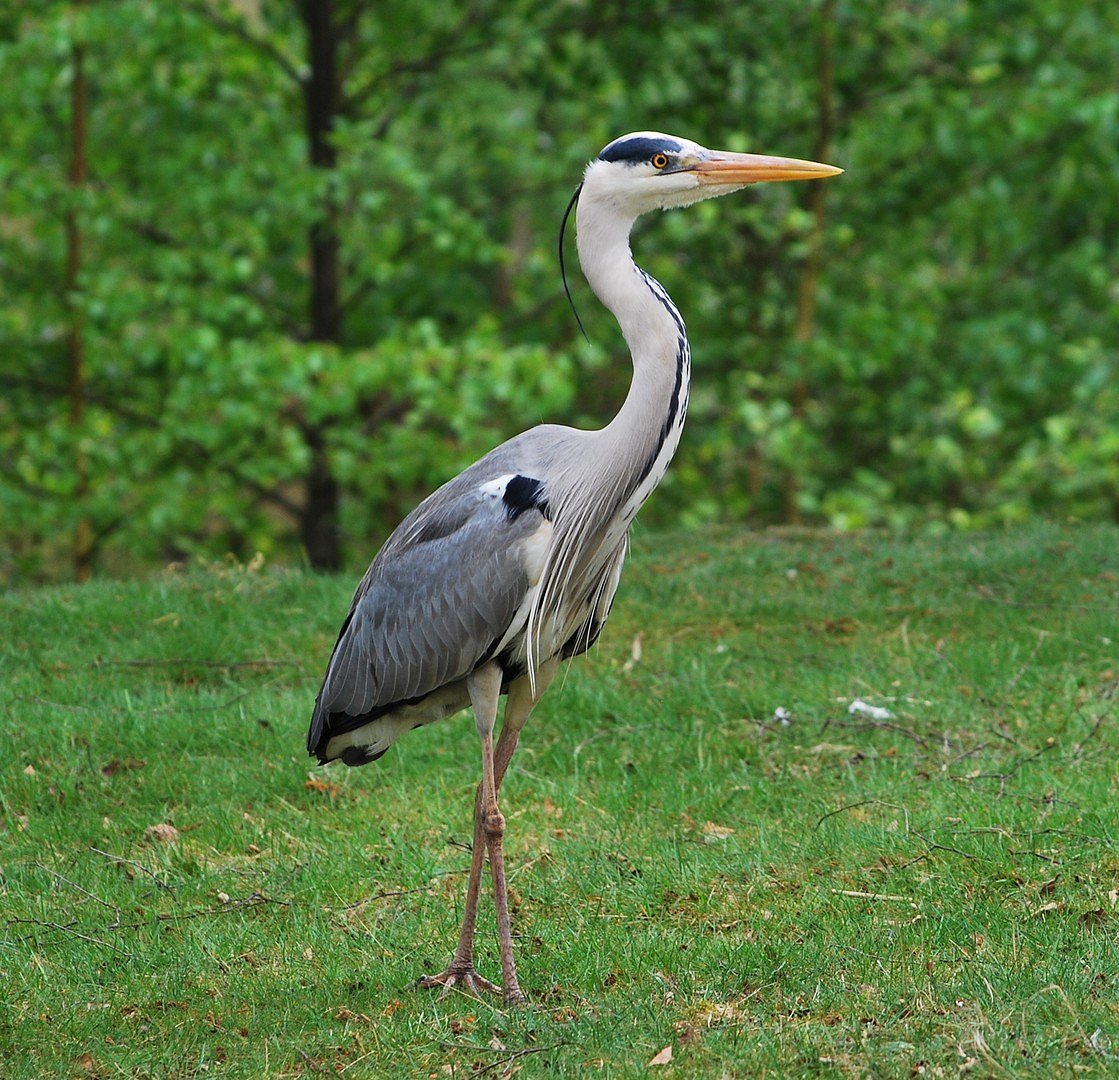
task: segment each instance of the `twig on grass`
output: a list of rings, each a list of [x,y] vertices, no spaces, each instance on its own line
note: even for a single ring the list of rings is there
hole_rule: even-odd
[[[237,910],[271,904],[289,907],[291,902],[267,897],[259,892],[255,892],[248,897],[226,901],[217,907],[198,909],[178,914],[170,913],[156,913],[154,919],[161,923],[179,922],[211,915],[218,915]],[[70,926],[52,921],[33,918],[14,918],[6,921],[5,926],[22,925],[37,926],[67,934],[134,960],[142,958],[105,940],[79,931]],[[126,923],[122,922],[123,911],[118,907],[100,898],[42,864],[34,863],[41,869],[45,870],[103,906],[116,913],[117,919],[98,931],[102,933],[119,930],[135,930],[149,924],[147,919]],[[128,862],[151,875],[151,871],[139,864],[93,849],[99,853],[123,862]]]
[[[561,1049],[571,1044],[562,1042],[550,1046],[538,1047],[528,1047],[517,1050],[510,1050],[504,1047],[471,1045],[440,1042],[441,1048],[454,1052],[461,1051],[471,1053],[483,1053],[499,1055],[496,1060],[471,1072],[475,1076],[484,1074],[505,1065],[509,1065],[520,1058]]]
[[[814,827],[814,831],[819,829],[822,824],[828,819],[844,812],[868,805],[877,805],[900,811],[904,815],[906,834],[910,832],[909,810],[903,806],[889,803],[876,799],[866,799],[847,804],[825,814],[818,819]]]
[[[981,860],[980,856],[946,845],[940,844],[930,839],[917,831],[913,831],[913,835],[917,837],[927,845],[930,852],[934,850],[939,850],[955,854],[970,860]]]
[[[313,1072],[320,1072],[324,1070],[321,1062],[317,1061],[300,1048],[296,1047],[296,1051],[300,1056],[309,1069]]]
[[[1107,848],[1114,847],[1113,842],[1105,837],[1095,835],[1071,829],[1056,827],[1048,827],[1043,829],[1028,830],[1029,836],[1034,837],[1049,835],[1056,835],[1070,838],[1098,845]]]
[[[1073,754],[1078,757],[1083,753],[1085,745],[1097,735],[1101,728],[1106,717],[1107,713],[1100,713],[1095,719],[1092,729],[1079,742],[1074,744],[1072,750]]]
[[[964,761],[981,753],[988,748],[989,744],[985,743],[979,743],[973,748],[963,751],[948,761],[944,763],[944,768],[949,769],[963,761]]]
[[[818,819],[813,830],[818,830],[823,823],[830,818],[850,810],[867,805],[876,804],[879,800],[871,799],[867,799],[848,804],[826,813]]]
[[[1045,994],[1054,993],[1065,1007],[1072,1023],[1079,1035],[1081,1040],[1093,1050],[1103,1056],[1115,1059],[1116,1055],[1110,1054],[1100,1049],[1098,1043],[1099,1028],[1092,1036],[1088,1035],[1080,1021],[1080,1017],[1067,992],[1063,987],[1057,984],[1052,984],[1039,990],[1028,1000],[1032,1002]]]
[[[94,705],[64,703],[32,695],[30,696],[18,696],[12,700],[19,702],[28,702],[56,709],[81,712],[98,712],[112,716],[124,715],[135,710],[125,707],[117,707],[109,709]],[[173,712],[178,713],[213,712],[223,710],[249,696],[252,691],[247,690],[216,704],[210,705],[183,706],[178,704],[152,707],[145,711],[154,714]]]
[[[1035,644],[1025,662],[1008,682],[1004,693],[1009,694],[1029,669],[1047,638],[1053,635],[1050,631],[1036,630],[1038,636]]]
[[[118,865],[123,864],[132,866],[146,874],[162,889],[173,890],[174,886],[160,879],[154,871],[134,860],[128,859],[116,854],[108,852],[91,845],[90,850],[112,860]]]
[[[152,659],[96,660],[84,666],[92,668],[127,667],[145,668],[150,667],[189,667],[228,670],[246,668],[299,667],[295,661],[265,658],[236,661],[193,660],[186,658],[169,658],[167,659]]]
[[[32,863],[37,868],[49,874],[106,908],[117,913],[118,921],[105,929],[114,929],[118,926],[122,912],[119,907],[97,896],[71,880],[39,862]]]
[[[287,907],[291,907],[291,902],[268,897],[257,891],[247,897],[223,901],[219,906],[215,907],[196,909],[178,914],[170,913],[157,913],[156,918],[158,922],[179,922],[212,915],[218,915],[238,910],[263,906],[270,904]],[[140,927],[141,923],[133,924],[133,928]]]
[[[1018,760],[1005,772],[992,772],[963,776],[951,775],[950,779],[957,781],[970,781],[984,779],[997,779],[1003,784],[1022,768],[1026,765],[1036,760],[1046,753],[1056,749],[1059,745],[1055,739],[1051,739],[1047,744],[1035,752]]]
[[[557,1049],[567,1044],[562,1043],[554,1046],[546,1047],[526,1048],[514,1051],[500,1051],[506,1057],[497,1060],[477,1070],[474,1075],[482,1075],[501,1066],[508,1066],[520,1058]]]
[[[397,898],[430,891],[430,885],[404,890],[388,890],[345,905],[339,910],[344,911],[354,910],[367,904],[386,899]]]
[[[856,890],[838,889],[833,888],[828,890],[832,894],[855,898],[883,901],[895,901],[909,903],[916,908],[916,903],[913,897]]]
[[[1009,849],[1010,854],[1018,856],[1030,856],[1053,865],[1061,865],[1060,860],[1040,853],[1036,851],[1029,851],[1017,849]]]
[[[821,733],[830,724],[843,728],[859,731],[870,729],[887,731],[903,736],[922,748],[928,748],[935,743],[947,747],[957,740],[952,740],[944,733],[932,733],[927,737],[919,734],[914,730],[892,722],[875,720],[864,716],[856,720],[829,718],[821,730]],[[846,702],[847,698],[838,698],[837,701]],[[882,700],[892,701],[892,698],[882,698]],[[925,704],[932,704],[932,702],[918,702]]]
[[[1019,601],[1000,597],[993,593],[980,595],[979,599],[988,603],[997,604],[1005,606],[1032,609],[1064,610],[1079,611],[1106,612],[1110,613],[1115,610],[1114,605],[1100,604]]]
[[[1002,730],[992,725],[988,728],[995,736],[1009,743],[1022,751],[1027,751],[1028,747],[1024,744],[1015,738],[1008,731]]]
[[[15,702],[26,701],[36,704],[48,706],[53,709],[57,709],[86,712],[95,711],[98,706],[58,702],[37,696],[18,696],[13,699]]]
[[[137,959],[136,955],[91,935],[84,934],[68,926],[51,921],[32,918],[16,918],[7,920],[5,926],[22,925],[28,925],[37,926],[65,933],[81,940],[107,949],[113,952],[131,959]],[[117,924],[109,929],[115,928]]]
[[[345,1065],[340,1068],[336,1068],[336,1072],[340,1075],[346,1072],[355,1065],[366,1060],[379,1052],[380,1047],[378,1047],[363,1054],[358,1057],[353,1059]]]

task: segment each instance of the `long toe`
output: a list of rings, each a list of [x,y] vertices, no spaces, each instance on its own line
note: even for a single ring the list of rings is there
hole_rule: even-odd
[[[485,993],[503,994],[502,988],[479,975],[473,968],[465,969],[449,969],[438,975],[423,977],[417,981],[420,987],[426,989],[440,988],[439,1000],[443,999],[454,989],[459,989],[474,996],[481,997]]]

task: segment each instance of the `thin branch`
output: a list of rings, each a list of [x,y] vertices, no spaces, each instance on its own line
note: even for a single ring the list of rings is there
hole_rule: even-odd
[[[116,854],[105,851],[92,845],[89,850],[112,860],[117,864],[126,864],[134,867],[150,877],[161,888],[168,890],[173,890],[173,886],[159,878],[156,873],[137,861],[128,859]]]
[[[829,893],[857,899],[865,899],[879,901],[891,901],[908,903],[915,907],[916,905],[914,897],[902,895],[880,893],[857,890],[830,888]]]
[[[994,779],[1005,781],[1015,774],[1024,766],[1038,759],[1044,754],[1057,748],[1059,744],[1055,741],[1044,746],[1034,753],[1020,759],[1005,772],[999,773],[995,772],[981,773],[974,776],[950,776],[954,780],[965,780]]]
[[[236,38],[275,62],[288,77],[300,87],[305,83],[306,74],[301,65],[287,54],[276,42],[253,32],[244,20],[226,17],[217,12],[208,3],[188,0],[184,7],[198,18],[224,33]]]
[[[486,48],[491,43],[484,37],[471,40],[463,38],[467,28],[478,23],[482,5],[472,4],[467,7],[462,16],[423,57],[400,60],[368,79],[361,86],[344,96],[340,111],[352,115],[372,95],[381,87],[405,75],[423,76],[432,73],[445,61],[455,56],[464,55]],[[394,97],[413,88],[399,88],[394,91]]]
[[[52,500],[58,497],[58,493],[23,477],[9,459],[5,458],[0,464],[0,474],[10,483],[24,493],[46,500]]]
[[[41,863],[35,862],[33,865],[51,875],[99,904],[116,913],[118,917],[118,921],[106,929],[114,929],[119,923],[119,917],[123,914],[119,907],[95,895],[69,879]]]
[[[430,891],[430,885],[416,888],[403,890],[388,890],[356,901],[343,906],[340,911],[351,911],[362,907],[367,904],[382,900],[402,897]]]
[[[156,714],[173,712],[177,713],[216,712],[229,707],[249,696],[251,692],[247,690],[214,705],[185,707],[180,704],[174,704],[149,708],[147,713]],[[51,708],[82,712],[106,711],[102,706],[87,704],[77,704],[61,702],[34,695],[23,695],[13,698],[17,702],[24,701],[47,706]],[[124,715],[130,711],[127,707],[121,706],[108,710],[108,715]]]
[[[553,1046],[526,1048],[514,1051],[501,1051],[506,1057],[495,1061],[477,1070],[473,1075],[479,1076],[503,1066],[509,1066],[520,1058],[539,1053],[549,1052],[559,1049],[568,1044],[560,1043]]]
[[[940,844],[932,840],[920,833],[914,830],[911,834],[921,839],[928,847],[929,851],[938,850],[956,854],[969,860],[979,860],[980,856],[949,846]]]
[[[290,907],[292,902],[268,897],[257,891],[247,897],[225,901],[217,907],[196,909],[179,914],[169,913],[158,913],[155,918],[161,922],[177,922],[190,920],[211,915],[219,915],[234,911],[270,905]],[[130,924],[130,928],[139,928],[143,923]]]
[[[42,920],[31,918],[15,918],[7,921],[6,926],[21,925],[30,925],[42,927],[68,934],[83,941],[94,944],[131,959],[136,959],[135,955],[112,944],[95,937],[81,933],[65,925],[46,920]]]
[[[538,1047],[528,1047],[517,1050],[496,1046],[483,1046],[460,1043],[441,1042],[441,1048],[453,1052],[461,1052],[499,1055],[494,1061],[473,1071],[471,1075],[478,1076],[500,1067],[510,1065],[519,1058],[534,1054],[550,1052],[564,1048],[570,1044],[564,1041],[550,1046]]]
[[[237,483],[241,484],[259,499],[283,510],[298,519],[304,510],[281,493],[240,472],[236,467],[226,464],[225,468]],[[108,412],[152,430],[160,430],[164,424],[161,420],[124,405],[110,396],[87,391],[86,400],[103,408]],[[0,386],[16,387],[37,390],[64,398],[68,393],[68,389],[51,382],[31,376],[5,374],[0,374]],[[182,447],[208,461],[212,460],[212,454],[206,446],[198,441],[180,436]],[[55,495],[44,491],[44,495]],[[24,484],[29,490],[32,486]]]
[[[275,319],[291,339],[297,342],[305,342],[310,339],[307,330],[288,313],[279,302],[266,295],[259,286],[249,283],[226,283],[226,288],[232,288],[253,301],[269,316]],[[122,218],[122,223],[139,237],[161,247],[167,247],[180,252],[188,250],[186,245],[159,225],[135,218]],[[207,284],[211,278],[199,268],[189,280],[190,284],[201,286]]]
[[[184,658],[160,659],[97,660],[83,666],[94,668],[117,667],[190,667],[213,668],[227,670],[242,668],[253,669],[275,667],[298,667],[297,662],[264,658],[260,659],[228,662],[190,659]],[[62,665],[63,669],[69,665]]]
[[[1035,851],[1029,851],[1018,849],[1009,849],[1009,854],[1020,856],[1029,856],[1053,865],[1061,865],[1060,860],[1040,853]]]
[[[879,800],[871,799],[864,799],[838,808],[825,814],[818,819],[813,829],[817,831],[825,821],[833,817],[850,810],[867,805],[876,804]]]
[[[1040,630],[1038,634],[1036,643],[1026,660],[1013,677],[1009,680],[1004,693],[1009,694],[1016,686],[1029,669],[1043,646],[1047,638],[1051,636],[1050,631]]]
[[[906,737],[921,747],[929,747],[929,740],[912,730],[897,724],[886,721],[877,721],[869,719],[862,719],[851,721],[840,719],[832,719],[831,723],[838,727],[859,731],[871,729],[889,731]],[[936,741],[948,742],[946,735]]]

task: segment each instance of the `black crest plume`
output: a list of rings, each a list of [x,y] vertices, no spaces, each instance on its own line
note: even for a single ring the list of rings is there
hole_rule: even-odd
[[[559,262],[564,290],[581,332],[586,340],[590,340],[583,325],[569,288],[566,273],[564,251],[564,240],[567,222],[579,199],[583,185],[581,181],[569,202],[562,219],[558,244]]]

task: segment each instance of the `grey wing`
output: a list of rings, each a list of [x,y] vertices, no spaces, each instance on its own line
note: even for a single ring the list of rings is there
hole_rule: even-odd
[[[514,473],[488,480],[471,470],[452,481],[419,506],[387,541],[358,588],[334,650],[316,704],[308,739],[308,751],[319,756],[332,736],[358,728],[401,704],[418,701],[438,688],[465,677],[481,660],[493,654],[523,607],[533,575],[533,556],[542,530],[550,530],[540,483]]]

